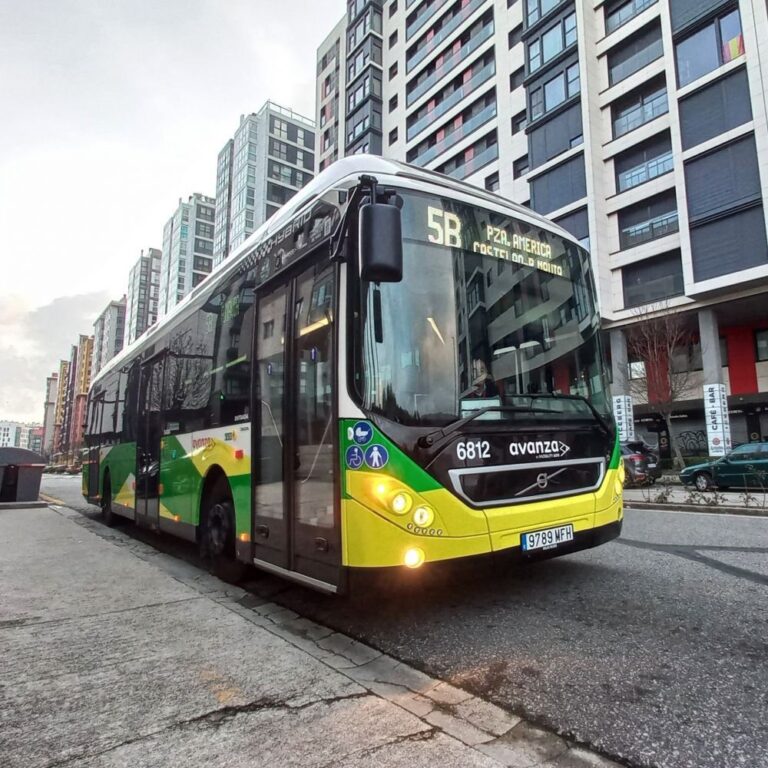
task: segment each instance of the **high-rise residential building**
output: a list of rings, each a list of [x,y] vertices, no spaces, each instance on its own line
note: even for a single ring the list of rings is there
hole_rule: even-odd
[[[154,248],[148,248],[142,251],[139,258],[130,271],[126,298],[124,346],[128,346],[140,336],[158,320],[158,310],[161,258],[161,250]]]
[[[61,454],[65,449],[65,437],[64,424],[68,390],[69,386],[70,361],[66,360],[61,360],[57,380],[57,387],[56,402],[54,412],[54,427],[52,451],[53,455]]]
[[[164,227],[159,290],[159,317],[168,313],[212,271],[215,212],[216,202],[214,198],[195,193],[185,202],[180,198],[176,209]]]
[[[59,376],[58,372],[54,372],[46,379],[45,392],[43,430],[43,435],[41,447],[41,453],[46,456],[50,456],[53,451],[55,417],[58,392]]]
[[[232,180],[234,140],[229,139],[218,155],[216,182],[216,195],[214,241],[213,246],[213,264],[217,265],[228,255],[230,248],[230,215],[232,200]]]
[[[80,335],[77,347],[74,369],[72,403],[71,410],[72,416],[69,436],[70,450],[75,451],[82,446],[88,394],[91,378],[93,346],[94,340],[92,336]]]
[[[17,422],[5,421],[0,421],[0,447],[19,447],[20,444],[21,430],[22,425]]]
[[[94,336],[91,375],[91,379],[105,366],[107,362],[119,353],[123,348],[125,333],[126,295],[118,301],[111,301],[97,319],[94,324]]]
[[[679,313],[693,338],[685,360],[674,363],[694,369],[695,392],[676,406],[676,424],[694,453],[707,453],[702,386],[713,383],[726,386],[734,443],[768,437],[768,247],[766,240],[768,185],[768,45],[768,10],[761,0],[610,0],[601,4],[551,0],[390,0],[386,2],[353,0],[347,4],[345,68],[344,141],[338,141],[338,156],[364,150],[423,166],[498,192],[554,219],[590,249],[597,278],[600,307],[612,357],[614,394],[628,394],[633,375],[654,378],[627,359],[626,331],[650,311]],[[648,397],[634,393],[636,421],[663,447],[670,442]]]
[[[38,454],[43,455],[43,443],[44,429],[42,425],[32,425],[29,430],[28,449]]]
[[[268,100],[258,112],[243,116],[232,140],[228,141],[218,156],[216,191],[218,208],[214,238],[216,248],[213,254],[214,267],[220,263],[251,234],[313,177],[315,162],[315,122]]]
[[[339,143],[343,140],[345,111],[344,107],[346,76],[346,35],[347,21],[345,15],[337,24],[331,33],[317,50],[316,91],[316,107],[317,143],[315,155],[315,172],[319,173],[344,154],[339,152]]]

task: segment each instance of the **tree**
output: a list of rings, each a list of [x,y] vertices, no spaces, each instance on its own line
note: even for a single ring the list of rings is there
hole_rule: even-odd
[[[684,468],[684,461],[676,438],[671,429],[671,417],[677,403],[692,396],[699,381],[692,372],[689,357],[692,346],[698,337],[689,327],[683,314],[672,310],[664,303],[647,306],[635,314],[636,320],[626,331],[627,347],[630,364],[642,363],[644,371],[639,376],[630,374],[630,388],[633,395],[641,399],[647,396],[648,403],[656,409],[665,424],[678,469]]]

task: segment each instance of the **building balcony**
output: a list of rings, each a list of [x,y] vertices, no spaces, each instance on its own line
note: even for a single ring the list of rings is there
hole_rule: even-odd
[[[617,175],[617,191],[622,192],[633,188],[669,172],[673,169],[674,164],[673,153],[671,151],[659,156]]]
[[[448,173],[449,176],[462,180],[466,178],[498,158],[498,142],[476,155],[468,162]]]
[[[436,68],[434,72],[417,85],[406,97],[406,103],[409,107],[423,95],[441,79],[451,71],[459,64],[465,61],[478,47],[492,36],[494,31],[492,20],[476,35],[466,43],[455,53],[451,53],[447,55],[442,65]]]
[[[473,14],[476,10],[482,6],[485,0],[470,0],[469,4],[463,8],[460,12],[451,18],[431,39],[413,53],[406,61],[406,72],[409,72],[419,64],[455,31],[459,28],[462,23]]]
[[[495,73],[495,62],[491,61],[470,79],[435,106],[435,108],[413,123],[407,130],[407,140],[409,141],[428,126],[445,114],[481,85],[493,77]]]
[[[478,128],[497,116],[497,107],[495,103],[486,107],[470,119],[463,123],[461,127],[449,133],[446,137],[415,157],[412,162],[418,165],[424,166],[455,145],[468,136]]]

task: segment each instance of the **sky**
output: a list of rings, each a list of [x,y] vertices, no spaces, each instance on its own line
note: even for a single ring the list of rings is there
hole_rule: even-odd
[[[314,118],[316,49],[344,13],[344,0],[0,0],[0,349],[0,420],[42,421],[45,378],[56,369],[80,333],[92,334],[92,323],[109,301],[125,294],[129,269],[146,247],[162,247],[162,227],[181,199],[195,192],[214,196],[217,154],[236,129],[241,114],[257,111],[267,99]]]

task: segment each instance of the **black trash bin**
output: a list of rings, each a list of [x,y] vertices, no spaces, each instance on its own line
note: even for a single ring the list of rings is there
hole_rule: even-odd
[[[0,448],[0,502],[33,502],[38,500],[40,485],[45,464],[43,457],[29,450],[12,447]]]

